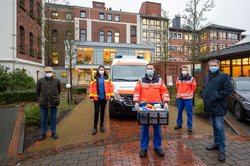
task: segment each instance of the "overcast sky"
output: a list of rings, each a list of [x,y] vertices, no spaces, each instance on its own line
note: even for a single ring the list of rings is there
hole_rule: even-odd
[[[248,15],[250,15],[247,11],[249,11],[250,7],[250,0],[215,0],[215,8],[204,16],[208,18],[208,22],[221,25],[228,26],[232,27],[247,30],[242,34],[250,34],[250,19]],[[185,7],[185,2],[188,0],[95,0],[93,1],[104,2],[106,7],[112,7],[112,10],[118,10],[122,9],[122,11],[139,13],[140,7],[142,2],[146,1],[157,2],[162,4],[162,8],[169,12],[170,19],[172,19],[176,13],[183,14]],[[70,5],[74,5],[88,7],[92,7],[92,0],[69,0]]]

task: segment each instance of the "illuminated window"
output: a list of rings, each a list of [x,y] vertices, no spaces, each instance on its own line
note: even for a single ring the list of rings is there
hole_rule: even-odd
[[[61,77],[67,77],[67,72],[61,72]]]
[[[54,19],[58,19],[58,12],[52,12],[52,18]]]
[[[94,60],[94,49],[92,48],[79,48],[77,52],[77,64],[93,64]]]
[[[119,33],[117,31],[115,34],[115,43],[119,43]]]
[[[52,65],[58,65],[58,52],[53,52],[52,55]]]
[[[111,64],[112,60],[114,59],[116,54],[116,50],[114,49],[104,49],[104,53],[103,58],[104,56],[103,63],[104,65],[108,65]]]

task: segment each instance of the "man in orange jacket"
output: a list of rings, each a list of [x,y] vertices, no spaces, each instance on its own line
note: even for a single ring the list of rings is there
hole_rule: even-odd
[[[166,86],[161,78],[157,76],[154,72],[154,67],[151,63],[146,66],[146,72],[145,77],[143,77],[139,80],[138,81],[134,91],[134,95],[133,100],[135,103],[135,107],[138,111],[140,109],[139,104],[140,103],[163,103],[165,108],[168,108],[169,95]],[[141,146],[140,157],[146,157],[147,153],[149,137],[149,125],[141,125]],[[162,157],[164,156],[164,152],[161,147],[161,130],[160,125],[153,125],[154,129],[154,138],[153,142],[154,146],[154,150],[157,152],[158,156]]]
[[[187,118],[187,122],[188,132],[192,132],[192,107],[193,107],[192,103],[193,93],[196,89],[196,83],[195,79],[188,74],[188,67],[183,65],[181,75],[177,78],[176,82],[177,94],[177,98],[178,114],[176,122],[177,124],[175,127],[176,130],[182,128],[183,121],[182,117],[182,113],[184,109],[185,106],[186,108]]]

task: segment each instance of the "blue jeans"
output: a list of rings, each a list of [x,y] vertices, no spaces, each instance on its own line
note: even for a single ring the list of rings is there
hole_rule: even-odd
[[[148,149],[149,135],[149,125],[141,125],[141,149],[146,150]],[[159,125],[153,125],[154,131],[154,138],[153,140],[154,148],[157,150],[161,149],[161,139],[162,141],[161,134],[161,126]]]
[[[51,131],[52,135],[54,133],[56,133],[56,125],[57,111],[57,107],[46,107],[42,106],[40,107],[41,115],[41,134],[46,134],[47,130],[48,122],[47,124],[48,115],[48,111],[50,108],[50,113],[51,117],[50,122]]]
[[[182,114],[185,106],[186,109],[187,117],[187,127],[190,129],[192,129],[192,107],[193,109],[192,99],[182,99],[178,98],[177,101],[178,110],[178,114],[176,122],[178,126],[182,126],[183,122]]]
[[[220,116],[209,114],[210,119],[213,127],[214,137],[214,144],[218,145],[219,146],[219,150],[220,152],[224,152],[225,154],[225,137],[224,120],[224,116]]]

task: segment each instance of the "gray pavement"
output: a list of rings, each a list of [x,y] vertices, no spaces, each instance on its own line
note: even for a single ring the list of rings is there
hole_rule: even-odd
[[[226,114],[225,119],[229,125],[233,128],[238,135],[245,136],[250,136],[250,122],[246,121],[245,122],[241,122],[235,119],[235,118],[232,112],[230,110],[227,112],[227,116]]]
[[[18,109],[16,108],[1,108],[0,111],[0,161],[3,157],[4,159],[7,155],[9,146],[12,136],[13,131],[15,126],[17,115]]]

